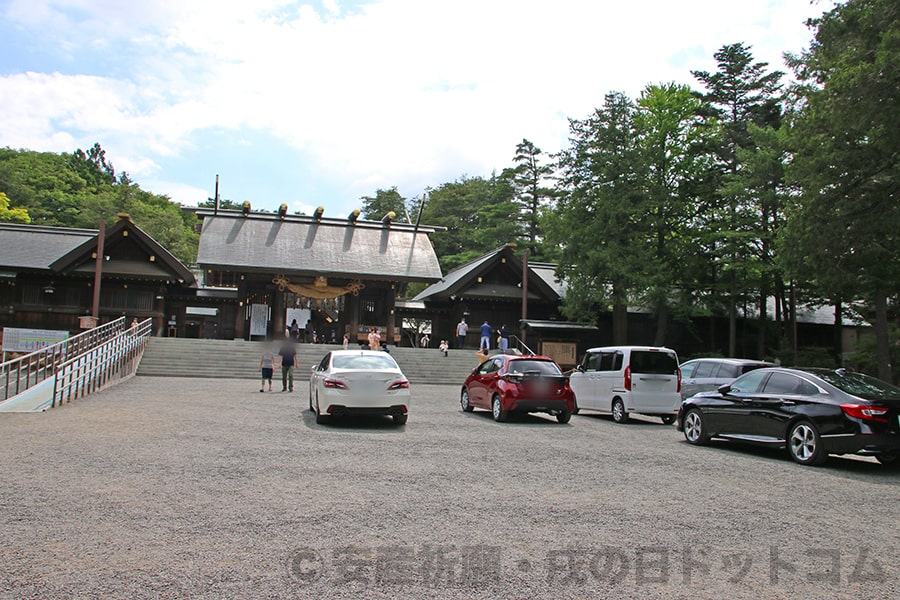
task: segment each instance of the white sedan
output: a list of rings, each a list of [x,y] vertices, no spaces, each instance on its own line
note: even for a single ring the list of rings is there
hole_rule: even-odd
[[[410,402],[409,382],[394,359],[387,352],[366,350],[329,351],[318,365],[312,368],[309,393],[309,408],[316,413],[316,423],[327,423],[330,417],[359,414],[366,415],[390,415],[396,424],[406,424]]]

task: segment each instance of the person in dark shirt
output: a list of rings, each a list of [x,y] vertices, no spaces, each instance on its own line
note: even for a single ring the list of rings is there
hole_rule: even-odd
[[[480,350],[484,350],[486,353],[490,348],[490,343],[491,327],[488,322],[489,321],[484,321],[481,327],[481,333]]]
[[[506,329],[505,324],[501,326],[499,334],[499,349],[505,352],[509,347],[509,333]]]
[[[290,391],[294,392],[294,368],[299,366],[299,360],[292,340],[287,339],[280,349],[279,354],[281,357],[282,379],[283,387],[282,392]]]

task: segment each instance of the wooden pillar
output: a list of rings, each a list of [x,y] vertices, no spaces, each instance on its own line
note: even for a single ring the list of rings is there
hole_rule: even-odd
[[[393,286],[388,290],[387,311],[387,328],[386,337],[388,342],[392,344],[394,343],[395,335],[396,303],[395,292]]]
[[[357,338],[359,326],[359,307],[360,303],[359,296],[354,294],[348,294],[348,300],[347,307],[350,339],[350,343],[353,345],[357,344]]]
[[[272,333],[273,339],[283,339],[285,336],[285,310],[284,293],[275,288],[272,293],[273,300],[272,305],[272,315],[273,331]]]
[[[523,267],[522,276],[522,294],[521,317],[523,323],[527,318],[528,290],[528,278],[529,270],[528,263],[529,255],[527,249],[523,254],[523,258],[522,263]],[[523,343],[526,343],[527,335],[527,331],[524,326],[520,328],[520,336]]]
[[[246,286],[245,282],[242,279],[238,285],[238,304],[236,308],[234,327],[234,339],[246,339],[246,334],[245,327],[246,319],[245,317],[247,308],[245,303],[247,299]]]
[[[97,246],[95,262],[95,271],[93,291],[92,311],[91,314],[96,320],[99,316],[99,309],[101,294],[100,290],[101,286],[102,272],[102,268],[104,260],[105,223],[102,219],[99,224],[99,231],[97,241]]]
[[[157,293],[156,304],[155,310],[159,315],[152,318],[152,335],[157,336],[162,336],[165,330],[166,320],[167,322],[165,293]]]

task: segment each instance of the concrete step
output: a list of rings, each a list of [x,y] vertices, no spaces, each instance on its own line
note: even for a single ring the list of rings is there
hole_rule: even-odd
[[[176,338],[151,338],[140,365],[137,375],[154,376],[259,379],[258,363],[263,352],[272,347],[272,342],[250,342],[242,340],[211,340]],[[461,384],[469,372],[479,363],[474,350],[452,350],[446,358],[437,348],[424,349],[391,347],[391,353],[412,383]],[[297,344],[296,348],[301,366],[295,374],[296,379],[307,380],[310,367],[319,363],[327,351],[341,349],[340,345],[320,344]],[[276,370],[275,379],[281,375]]]

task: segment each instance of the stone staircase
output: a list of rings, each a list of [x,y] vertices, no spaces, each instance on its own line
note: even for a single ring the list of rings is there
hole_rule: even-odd
[[[250,342],[242,340],[217,340],[153,337],[149,341],[137,372],[138,376],[259,379],[260,375],[258,369],[260,357],[266,348],[273,347],[271,342]],[[421,384],[461,385],[469,373],[478,363],[474,349],[460,350],[451,350],[446,358],[437,348],[422,349],[391,347],[391,353],[411,382]],[[296,344],[301,367],[295,371],[295,378],[306,381],[311,367],[318,364],[327,351],[341,349],[341,345],[323,344]],[[274,380],[280,383],[280,370],[276,368]]]

